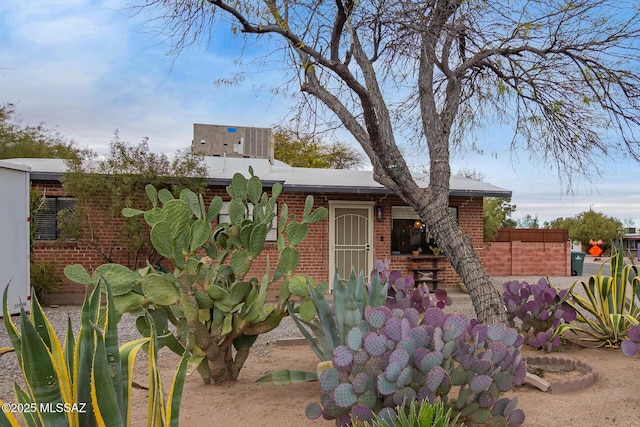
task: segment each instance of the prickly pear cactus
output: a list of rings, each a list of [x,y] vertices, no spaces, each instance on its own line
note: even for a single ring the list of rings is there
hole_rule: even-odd
[[[526,371],[519,349],[524,339],[513,329],[500,324],[489,326],[469,322],[465,316],[446,314],[436,307],[429,307],[422,319],[414,308],[392,310],[387,307],[369,308],[365,310],[366,321],[347,335],[347,344],[335,347],[333,353],[333,367],[325,370],[319,378],[322,394],[319,403],[313,403],[307,407],[306,413],[309,418],[335,419],[337,425],[349,425],[373,419],[375,412],[380,416],[393,408],[405,409],[418,400],[440,401],[460,417],[459,421],[466,425],[519,426],[524,422],[524,413],[516,407],[517,399],[500,398],[502,393],[523,382]],[[434,310],[440,311],[441,316],[434,315]],[[451,396],[453,390],[457,395]]]
[[[141,314],[145,308],[153,317],[163,344],[180,354],[191,351],[190,365],[195,366],[206,383],[222,384],[236,379],[258,335],[274,329],[285,315],[291,294],[302,297],[301,309],[309,313],[314,307],[309,298],[309,290],[316,287],[308,277],[294,274],[300,257],[296,248],[306,237],[309,225],[323,220],[328,215],[325,208],[313,209],[313,197],[308,195],[301,220],[289,214],[287,204],[279,205],[279,217],[276,213],[276,202],[282,191],[281,184],[274,184],[270,195],[263,191],[262,181],[249,169],[250,178],[236,173],[226,191],[231,198],[228,207],[229,221],[212,225],[222,211],[224,201],[218,195],[206,206],[203,197],[185,188],[176,199],[168,190],[157,191],[152,185],[145,188],[152,206],[148,211],[125,208],[122,214],[127,217],[141,216],[151,228],[150,237],[156,251],[172,263],[175,269],[169,273],[158,271],[150,265],[135,272],[115,263],[98,267],[91,277],[79,264],[65,268],[67,277],[80,283],[91,284],[102,274],[113,285],[114,299],[120,313],[129,312]],[[272,272],[270,259],[266,260],[266,273],[261,277],[247,277],[253,263],[263,252],[267,236],[273,225],[277,223],[277,246],[279,254]],[[278,305],[270,306],[265,303],[269,286],[276,282],[281,283]],[[136,323],[143,334],[148,328],[141,316]]]

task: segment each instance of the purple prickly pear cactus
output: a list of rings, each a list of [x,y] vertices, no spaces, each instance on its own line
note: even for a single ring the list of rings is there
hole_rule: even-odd
[[[560,324],[574,321],[578,313],[566,302],[569,295],[567,290],[558,290],[549,284],[547,280],[543,278],[533,285],[526,282],[511,281],[503,284],[503,297],[511,325],[514,326],[516,317],[521,321],[520,331],[526,336],[532,335],[528,342],[531,346],[551,351],[560,345],[560,340],[553,334]]]

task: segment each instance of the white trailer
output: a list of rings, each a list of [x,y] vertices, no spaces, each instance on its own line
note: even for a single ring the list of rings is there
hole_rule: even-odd
[[[30,167],[20,164],[16,164],[0,160],[0,302],[6,287],[10,283],[8,291],[8,307],[11,314],[19,313],[21,308],[30,311],[30,248],[29,203]],[[2,310],[0,310],[0,317],[2,317]]]

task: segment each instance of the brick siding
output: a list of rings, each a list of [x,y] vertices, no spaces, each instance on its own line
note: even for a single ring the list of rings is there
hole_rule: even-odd
[[[491,275],[547,275],[569,275],[569,245],[547,243],[543,250],[536,244],[515,242],[507,243],[494,243],[486,248],[482,241],[482,197],[451,197],[450,206],[458,208],[458,221],[461,228],[469,237]],[[84,295],[84,286],[69,282],[63,275],[63,270],[66,265],[77,263],[83,265],[90,273],[97,267],[107,261],[84,242],[59,242],[35,241],[33,249],[34,262],[46,261],[56,263],[56,272],[64,281],[63,289],[49,296],[48,303],[80,303]],[[374,259],[390,259],[392,268],[409,274],[409,258],[405,255],[391,255],[391,207],[405,204],[396,196],[390,195],[325,193],[314,193],[315,208],[322,206],[329,209],[329,201],[350,201],[371,202],[382,209],[382,220],[378,219],[374,211],[374,240],[372,244]],[[329,280],[329,220],[310,226],[307,238],[299,245],[300,261],[297,272],[308,275],[318,282]],[[136,260],[123,243],[120,230],[124,224],[124,219],[109,219],[109,214],[102,209],[95,207],[90,210],[94,224],[100,225],[93,230],[103,245],[103,249],[113,261],[134,268],[144,266],[147,260],[145,255]],[[263,253],[254,263],[249,277],[263,277],[266,268],[265,261],[268,256],[273,270],[278,258],[276,243],[268,242]],[[291,213],[301,218],[306,194],[287,192],[286,187],[278,202],[279,209],[286,202]],[[39,187],[47,196],[67,196],[59,183],[33,181],[33,185]],[[446,268],[438,276],[445,279],[444,286],[456,286],[460,278],[445,259],[442,265]],[[204,198],[207,204],[216,195],[229,199],[222,187],[208,190]],[[279,292],[277,284],[268,291],[269,300],[275,300]],[[165,265],[168,271],[172,266]]]

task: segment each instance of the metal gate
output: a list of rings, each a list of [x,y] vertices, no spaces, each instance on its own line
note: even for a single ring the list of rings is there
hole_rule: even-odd
[[[373,266],[373,251],[371,246],[373,238],[373,205],[369,204],[339,203],[339,202],[330,203],[330,279],[332,283],[336,267],[341,279],[348,279],[353,267],[357,274],[361,271],[368,277]]]

